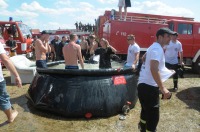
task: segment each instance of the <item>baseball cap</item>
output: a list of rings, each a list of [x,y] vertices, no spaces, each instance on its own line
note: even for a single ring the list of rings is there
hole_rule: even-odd
[[[41,33],[42,35],[45,34],[51,34],[51,33],[45,30],[44,29]]]
[[[161,28],[157,31],[156,36],[158,37],[160,35],[164,35],[165,33],[173,35],[175,35],[176,32],[173,31],[168,28],[164,27],[162,28]]]
[[[174,32],[173,36],[174,35],[178,36],[178,33],[177,32]]]

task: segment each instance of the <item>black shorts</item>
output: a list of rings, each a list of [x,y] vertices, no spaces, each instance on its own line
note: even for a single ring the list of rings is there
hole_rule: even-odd
[[[66,64],[65,69],[79,69],[79,67],[77,66],[73,66],[67,65]]]
[[[81,50],[82,56],[82,57],[86,58],[87,50],[85,49],[86,50]]]
[[[131,1],[129,0],[125,0],[125,7],[131,7]]]

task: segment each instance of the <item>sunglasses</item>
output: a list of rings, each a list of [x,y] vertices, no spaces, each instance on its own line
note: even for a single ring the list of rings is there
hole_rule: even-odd
[[[127,39],[129,41],[133,39]]]

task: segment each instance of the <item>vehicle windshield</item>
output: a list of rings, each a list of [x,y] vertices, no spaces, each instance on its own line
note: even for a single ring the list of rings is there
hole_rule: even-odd
[[[30,30],[27,25],[19,23],[18,25],[24,37],[25,36],[30,35],[31,37],[31,33]]]

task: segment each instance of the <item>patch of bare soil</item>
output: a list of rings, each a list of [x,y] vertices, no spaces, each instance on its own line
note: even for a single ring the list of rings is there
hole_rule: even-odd
[[[33,106],[29,105],[28,101],[25,96],[30,84],[23,85],[23,88],[18,88],[11,84],[10,83],[10,79],[9,72],[5,68],[3,72],[7,83],[7,89],[10,94],[12,105],[18,110],[19,114],[15,121],[13,123],[9,124],[6,123],[6,117],[2,111],[0,111],[0,131],[4,132],[9,131],[17,132],[22,131],[27,132],[32,131],[43,132],[41,131],[78,132],[102,132],[100,131],[109,132],[138,132],[137,124],[139,123],[140,108],[139,100],[135,107],[130,112],[124,121],[119,120],[119,115],[114,116],[109,118],[93,118],[89,119],[81,118],[68,118],[35,109]],[[165,82],[165,86],[173,92],[173,97],[169,100],[161,101],[160,116],[160,120],[157,128],[158,132],[200,132],[200,80],[199,75],[193,74],[189,72],[185,74],[185,78],[179,79],[179,89],[177,93],[174,93],[172,90],[173,86],[172,79],[170,79]]]

